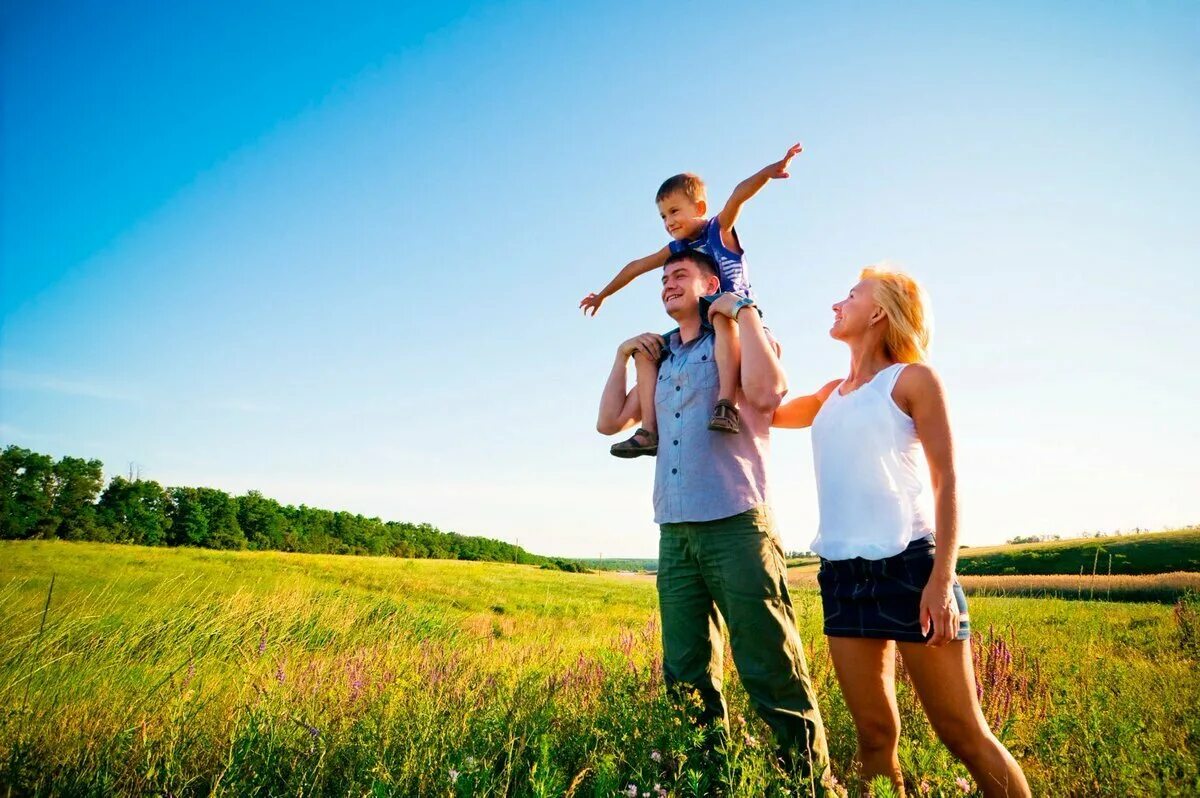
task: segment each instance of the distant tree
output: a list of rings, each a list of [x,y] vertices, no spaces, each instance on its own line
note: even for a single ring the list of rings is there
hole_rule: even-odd
[[[23,539],[54,536],[60,522],[54,511],[56,483],[53,458],[13,445],[5,448],[0,455],[0,539]]]
[[[208,545],[209,533],[208,517],[197,488],[175,487],[169,489],[170,503],[170,532],[168,541],[171,546],[186,545],[202,547]]]
[[[262,496],[259,491],[251,491],[237,499],[237,520],[250,548],[262,550],[276,550],[285,548],[285,535],[287,528],[287,520],[278,502]]]
[[[12,445],[0,452],[0,538],[15,539],[59,536],[70,539],[96,539],[147,545],[185,545],[215,548],[254,548],[319,553],[343,553],[511,562],[571,570],[587,568],[578,561],[542,557],[504,541],[444,532],[427,523],[388,522],[354,513],[301,506],[284,506],[254,490],[237,499],[215,488],[163,487],[156,482],[114,477],[102,491],[102,463],[68,456],[55,463],[52,458]]]
[[[112,479],[99,500],[97,511],[99,523],[107,532],[108,537],[115,541],[151,546],[165,545],[168,541],[168,533],[172,523],[171,516],[172,504],[167,492],[157,482],[142,480],[129,481],[117,475]]]
[[[72,457],[63,457],[53,467],[55,492],[51,514],[58,519],[57,537],[73,540],[92,539],[97,535],[96,514],[96,501],[103,485],[102,462],[96,459],[88,460]]]
[[[207,519],[207,540],[203,545],[213,548],[224,549],[243,549],[247,547],[247,540],[238,522],[236,501],[226,492],[212,488],[197,488],[199,502],[202,506]]]

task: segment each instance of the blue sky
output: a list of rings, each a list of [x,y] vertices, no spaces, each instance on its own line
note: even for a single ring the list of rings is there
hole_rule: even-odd
[[[1200,306],[1200,8],[1193,4],[761,4],[732,13],[726,4],[464,3],[405,10],[396,4],[68,3],[7,3],[3,12],[3,112],[0,147],[0,440],[49,453],[101,457],[111,474],[138,462],[144,475],[168,484],[208,485],[502,538],[546,554],[654,556],[657,538],[650,511],[651,462],[614,460],[593,428],[598,393],[620,339],[665,325],[652,278],[633,284],[586,321],[575,306],[625,262],[664,243],[652,196],[662,178],[687,169],[704,175],[715,201],[797,139],[806,144],[789,181],[770,184],[738,222],[766,318],[783,343],[793,392],[808,391],[845,372],[846,349],[827,337],[830,310],[865,264],[886,260],[916,274],[932,295],[936,320],[933,357],[949,389],[958,448],[964,541],[977,544],[1021,534],[1175,525],[1200,521],[1197,478]],[[785,546],[806,548],[816,522],[808,433],[784,431],[773,436],[773,488]]]

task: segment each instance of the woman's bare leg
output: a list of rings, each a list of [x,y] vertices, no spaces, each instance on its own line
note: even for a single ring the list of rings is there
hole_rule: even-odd
[[[917,643],[898,643],[899,650],[931,724],[941,740],[967,767],[986,796],[1031,796],[1030,789],[1022,770],[1010,753],[993,735],[977,701],[976,686],[969,642],[957,640],[941,646],[929,646]]]
[[[898,757],[900,721],[895,692],[895,650],[891,641],[862,638],[826,637],[841,690],[854,721],[857,737],[857,760],[864,783],[882,774],[892,781],[901,796],[905,793]]]

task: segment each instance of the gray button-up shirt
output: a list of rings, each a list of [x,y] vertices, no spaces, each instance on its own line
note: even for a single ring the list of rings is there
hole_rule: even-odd
[[[731,517],[768,501],[765,461],[768,452],[771,415],[753,410],[739,391],[738,404],[741,417],[741,432],[736,435],[707,429],[720,390],[714,350],[715,334],[705,327],[698,338],[684,345],[677,330],[666,339],[668,352],[660,365],[655,397],[659,441],[653,497],[656,523],[701,522]]]

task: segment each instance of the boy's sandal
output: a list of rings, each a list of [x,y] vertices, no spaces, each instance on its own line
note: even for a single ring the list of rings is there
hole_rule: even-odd
[[[721,399],[716,403],[708,427],[711,430],[733,434],[740,433],[740,414],[737,408],[731,401]]]
[[[643,428],[639,428],[630,439],[614,444],[610,448],[610,453],[614,456],[622,458],[632,458],[644,455],[653,456],[657,454],[658,442],[658,435]]]

